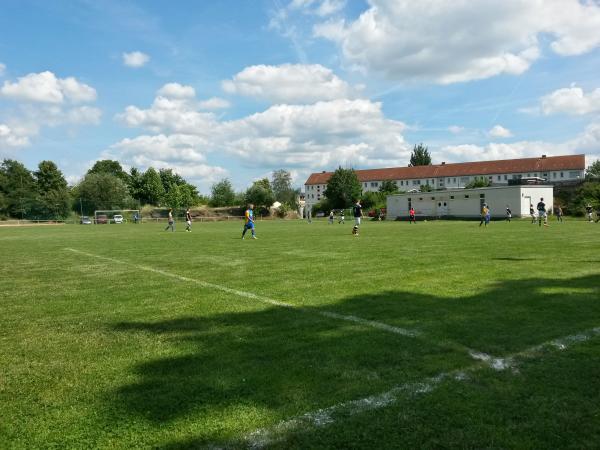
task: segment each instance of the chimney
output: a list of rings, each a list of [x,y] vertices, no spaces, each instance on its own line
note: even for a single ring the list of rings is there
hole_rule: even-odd
[[[441,164],[441,165],[445,165],[446,164],[444,160]]]
[[[326,171],[322,171],[322,173],[326,173]]]
[[[546,158],[547,157],[544,153],[542,156],[542,158]]]

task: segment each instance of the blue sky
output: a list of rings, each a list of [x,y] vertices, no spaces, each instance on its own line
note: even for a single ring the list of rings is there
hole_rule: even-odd
[[[280,167],[291,171],[300,186],[310,172],[345,166],[359,168],[406,165],[413,145],[422,142],[429,146],[435,163],[561,154],[586,153],[590,162],[600,157],[600,4],[592,0],[549,0],[471,1],[337,0],[137,1],[45,1],[3,0],[0,17],[0,157],[19,159],[32,169],[43,159],[55,160],[72,183],[98,159],[118,159],[125,167],[171,167],[207,193],[213,182],[228,176],[239,190]]]

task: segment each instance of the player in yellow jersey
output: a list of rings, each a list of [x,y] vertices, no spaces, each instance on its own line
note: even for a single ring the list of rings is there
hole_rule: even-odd
[[[254,215],[253,211],[254,205],[249,203],[248,208],[245,212],[245,222],[242,234],[242,238],[243,240],[248,229],[251,229],[252,239],[257,239],[255,232]]]

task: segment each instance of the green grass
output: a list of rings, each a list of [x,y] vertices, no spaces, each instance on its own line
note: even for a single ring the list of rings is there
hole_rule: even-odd
[[[471,358],[468,348],[503,358],[550,340],[600,326],[600,225],[576,221],[540,228],[526,222],[495,222],[485,230],[475,222],[364,223],[359,239],[350,235],[351,225],[259,221],[256,241],[239,239],[241,224],[232,222],[194,224],[193,233],[167,232],[158,224],[0,228],[0,448],[179,448],[219,446],[242,447],[253,444],[247,437],[256,429],[279,430],[270,448],[386,448],[477,447],[523,448],[594,447],[600,440],[600,336],[574,344],[564,351],[545,350],[532,358],[520,358],[514,368],[498,372]],[[446,378],[427,393],[406,392],[384,407],[354,413],[338,410],[327,425],[278,429],[276,424],[322,408],[387,392],[393,387],[467,369],[463,379]],[[280,307],[139,268],[141,266],[262,296],[303,307],[298,309]],[[324,317],[321,312],[335,312],[417,331],[417,338],[398,335],[362,324]],[[131,264],[122,264],[67,251],[66,247]]]

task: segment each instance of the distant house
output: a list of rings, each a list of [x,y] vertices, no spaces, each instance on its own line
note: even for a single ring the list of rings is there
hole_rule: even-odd
[[[461,189],[474,180],[479,179],[486,179],[491,182],[491,186],[508,186],[510,180],[516,180],[526,178],[532,179],[539,178],[550,184],[573,181],[584,178],[585,164],[585,154],[548,157],[544,155],[538,158],[527,158],[504,160],[470,162],[424,166],[356,170],[358,178],[361,183],[363,192],[378,191],[383,181],[388,180],[395,181],[400,191],[418,191],[422,185],[428,185],[435,189]],[[311,208],[316,203],[323,199],[327,183],[333,172],[323,172],[311,174],[305,183],[305,194],[306,208]]]

